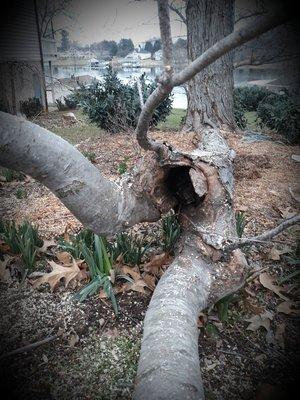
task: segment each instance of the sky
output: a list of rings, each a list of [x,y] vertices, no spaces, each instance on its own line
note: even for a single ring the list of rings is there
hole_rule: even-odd
[[[104,40],[113,40],[118,41],[122,38],[131,38],[136,46],[139,43],[155,37],[159,37],[159,28],[157,12],[157,3],[153,0],[144,0],[140,1],[128,0],[73,0],[67,10],[67,14],[71,14],[75,17],[75,21],[71,22],[68,18],[62,16],[55,22],[56,28],[60,27],[65,28],[70,32],[70,39],[76,40],[82,44],[87,44]],[[178,21],[178,17],[174,14],[170,13],[171,19],[172,34],[173,38],[186,35],[186,29],[184,24]]]

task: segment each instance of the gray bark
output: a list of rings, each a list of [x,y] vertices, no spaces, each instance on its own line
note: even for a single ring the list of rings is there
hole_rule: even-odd
[[[82,154],[66,141],[51,132],[21,118],[0,112],[0,165],[11,169],[20,170],[38,180],[50,189],[83,224],[99,234],[112,234],[138,222],[147,220],[151,221],[156,220],[160,217],[160,213],[150,200],[141,191],[134,191],[135,184],[130,184],[125,180],[119,185],[104,178],[98,169],[89,162]]]
[[[228,52],[206,68],[193,77],[188,83],[188,105],[185,129],[200,132],[203,127],[207,125],[220,128],[224,127],[233,129],[235,125],[233,111],[233,52]],[[232,33],[234,25],[234,0],[189,0],[187,3],[186,13],[187,25],[187,41],[188,57],[189,61],[193,61],[217,42]]]

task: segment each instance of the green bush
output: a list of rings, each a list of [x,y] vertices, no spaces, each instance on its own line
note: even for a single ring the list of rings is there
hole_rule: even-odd
[[[72,93],[64,97],[65,104],[68,108],[69,109],[76,109],[78,105],[78,99],[76,94]]]
[[[288,94],[289,93],[285,92],[281,94],[270,93],[258,106],[257,111],[258,117],[262,124],[284,136],[289,142],[294,143],[299,142],[300,122],[300,110],[299,108]]]
[[[238,87],[234,89],[234,97],[235,103],[242,107],[246,111],[256,111],[260,103],[265,100],[266,97],[270,94],[269,90],[263,87],[257,86],[244,86],[242,87]]]
[[[104,77],[104,81],[100,82],[95,80],[87,87],[82,86],[74,92],[73,97],[77,101],[84,113],[88,115],[89,119],[100,127],[110,132],[114,133],[127,130],[136,127],[139,115],[141,110],[138,90],[137,85],[124,84],[117,78],[117,74],[109,67]],[[164,121],[171,111],[171,96],[168,96],[158,107],[155,111],[150,123],[151,126],[155,126],[160,121]],[[156,86],[155,84],[146,84],[143,75],[141,78],[141,84],[144,100],[152,93]]]
[[[30,118],[34,117],[40,113],[43,109],[43,108],[40,102],[39,98],[32,97],[34,98],[29,98],[28,100],[20,102],[20,109],[23,114],[28,118]]]

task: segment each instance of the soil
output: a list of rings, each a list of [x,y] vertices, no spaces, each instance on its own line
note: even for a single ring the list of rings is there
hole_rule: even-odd
[[[72,296],[78,288],[65,288],[61,286],[52,293],[47,285],[34,290],[27,279],[22,285],[14,277],[10,282],[0,284],[1,325],[1,379],[12,399],[131,399],[136,370],[144,316],[151,297],[150,291],[143,293],[129,291],[117,295],[120,312],[119,317],[115,316],[109,300],[95,296],[82,303],[73,302]],[[208,400],[247,399],[285,399],[296,383],[296,373],[299,362],[299,320],[294,313],[285,314],[276,310],[282,299],[272,291],[263,287],[256,276],[230,301],[227,318],[221,318],[216,309],[209,313],[205,310],[199,321],[199,348],[204,385]],[[245,235],[256,234],[274,226],[297,210],[297,203],[291,196],[289,188],[296,188],[300,164],[292,160],[291,154],[299,154],[299,148],[270,141],[249,144],[241,141],[240,136],[230,134],[228,138],[231,147],[236,151],[235,172],[236,185],[235,200],[236,210],[245,213],[247,221]],[[37,226],[44,239],[51,239],[67,232],[74,233],[81,229],[81,225],[60,202],[42,185],[28,177],[23,181],[1,182],[0,201],[0,217],[19,221],[27,219]],[[105,176],[115,180],[121,179],[117,169],[123,161],[130,170],[140,155],[135,140],[127,135],[113,135],[103,134],[98,138],[83,141],[78,147],[81,151],[95,153],[95,164]],[[295,251],[297,227],[278,235],[278,243],[245,249],[246,257],[253,271],[266,270],[277,280],[294,270],[287,262]],[[152,132],[153,137],[185,150],[193,149],[195,140],[194,135],[189,133]],[[261,327],[253,331],[249,330],[248,318],[261,315],[267,311],[271,313],[269,330]],[[46,343],[20,354],[8,355],[12,351],[54,335],[58,335]],[[299,300],[299,291],[294,279],[285,283],[291,300]],[[144,235],[150,230],[159,229],[159,224],[139,225],[136,229]],[[26,193],[26,197],[20,199],[15,196],[20,188]],[[271,251],[274,246],[281,253],[279,257],[273,257]]]

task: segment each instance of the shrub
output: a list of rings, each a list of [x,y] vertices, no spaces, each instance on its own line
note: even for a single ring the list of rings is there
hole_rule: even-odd
[[[263,87],[257,86],[244,86],[242,87],[238,87],[234,89],[234,99],[236,103],[244,109],[244,111],[256,111],[260,102],[264,101],[265,98],[270,94],[269,90]]]
[[[31,118],[37,116],[43,109],[43,108],[40,102],[39,98],[38,98],[32,97],[34,98],[29,98],[28,100],[20,102],[20,109],[23,114],[28,118]]]
[[[69,109],[64,102],[60,99],[56,99],[55,102],[57,107],[59,111],[65,111]]]
[[[124,84],[117,78],[117,74],[109,67],[104,77],[104,81],[100,82],[95,80],[87,87],[82,86],[74,92],[74,98],[78,100],[79,105],[88,116],[91,121],[95,123],[100,127],[110,132],[114,133],[136,127],[138,119],[141,109],[139,95],[137,85]],[[171,111],[171,98],[169,95],[159,106],[156,110],[149,125],[154,126],[160,121],[164,121],[166,117]],[[155,88],[155,84],[146,84],[143,75],[141,81],[142,90],[144,98],[147,98]]]
[[[76,94],[74,93],[72,93],[64,97],[64,100],[66,105],[68,108],[69,109],[76,109],[78,105],[78,101],[79,101]]]
[[[257,111],[258,116],[262,124],[284,136],[289,142],[294,143],[299,142],[300,120],[300,110],[299,108],[288,94],[289,93],[285,92],[280,94],[271,93],[258,106]]]
[[[245,117],[245,113],[246,111],[239,97],[235,95],[235,91],[234,94],[234,115],[236,123],[240,129],[245,129],[247,124],[247,121]]]

